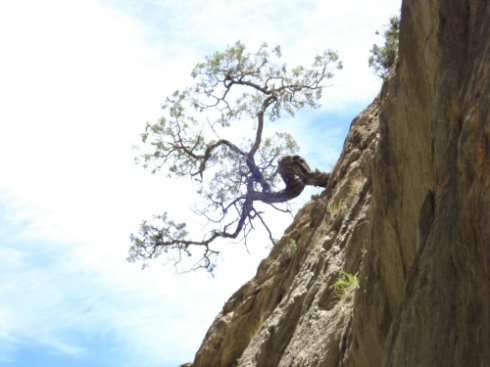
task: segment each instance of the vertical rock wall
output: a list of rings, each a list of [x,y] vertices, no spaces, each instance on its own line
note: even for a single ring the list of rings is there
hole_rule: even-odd
[[[490,125],[489,121],[490,9],[488,0],[405,0],[402,7],[399,64],[392,70],[376,100],[353,121],[341,155],[325,191],[313,199],[300,211],[282,239],[261,264],[255,277],[232,296],[209,330],[193,363],[193,367],[246,366],[266,367],[395,366],[490,366]],[[357,275],[360,285],[352,288],[341,298],[330,289],[339,276],[337,269]]]
[[[379,146],[392,154],[395,163],[392,167],[403,189],[397,202],[402,219],[409,219],[409,226],[400,222],[400,248],[406,255],[403,259],[404,283],[403,294],[385,346],[383,361],[388,366],[490,366],[490,141],[489,103],[490,27],[490,3],[486,1],[447,1],[405,1],[403,7],[399,78],[400,87],[394,93],[393,104],[386,109],[386,139]],[[414,141],[415,148],[400,149],[399,128],[406,133],[406,145]],[[383,183],[379,181],[379,189],[383,190]]]

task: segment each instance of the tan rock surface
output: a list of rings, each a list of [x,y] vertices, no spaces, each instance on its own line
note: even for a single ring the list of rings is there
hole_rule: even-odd
[[[341,155],[325,191],[310,201],[297,215],[283,237],[259,267],[257,275],[232,296],[211,326],[193,363],[194,367],[260,366],[315,367],[346,366],[490,366],[490,125],[489,121],[490,7],[488,0],[405,0],[402,7],[399,65],[389,75],[378,98],[353,121]],[[340,300],[329,287],[337,280],[339,268],[357,276],[361,284]],[[296,241],[296,251],[291,251],[290,240]]]

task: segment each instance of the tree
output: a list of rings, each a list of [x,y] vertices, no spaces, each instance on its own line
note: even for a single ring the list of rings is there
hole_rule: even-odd
[[[368,61],[370,66],[374,68],[376,74],[381,77],[394,65],[398,54],[399,42],[399,31],[400,19],[398,16],[390,17],[390,23],[384,33],[385,43],[383,47],[374,44],[371,50],[370,49],[371,55]],[[376,31],[376,34],[379,35],[380,31]]]
[[[173,253],[175,264],[179,263],[184,255],[191,255],[191,250],[200,249],[201,256],[191,269],[203,268],[212,272],[219,252],[211,246],[216,239],[234,239],[242,235],[245,241],[255,222],[261,223],[268,231],[270,239],[274,241],[262,213],[253,205],[260,201],[280,211],[289,211],[277,205],[298,196],[306,185],[326,186],[329,174],[311,170],[305,160],[295,154],[298,146],[289,134],[279,133],[265,138],[264,129],[266,122],[278,119],[285,113],[294,116],[295,112],[306,107],[316,107],[326,81],[333,77],[332,69],[343,67],[335,52],[327,51],[315,58],[310,69],[299,66],[289,70],[286,64],[277,64],[281,56],[279,46],[271,50],[265,43],[254,53],[248,53],[242,43],[238,42],[223,52],[217,52],[194,68],[191,75],[195,81],[194,85],[182,91],[175,91],[163,104],[164,116],[156,123],[147,125],[145,131],[141,136],[148,150],[142,157],[143,165],[154,173],[164,167],[168,168],[170,176],[190,177],[197,185],[197,191],[207,202],[206,206],[196,211],[216,227],[199,239],[191,239],[185,224],[170,220],[166,212],[150,221],[143,221],[137,235],[132,234],[128,260],[150,260],[164,253]],[[250,138],[239,141],[229,133],[231,125],[241,127],[243,122],[253,125],[253,133]],[[278,189],[281,180],[285,186],[282,190]]]

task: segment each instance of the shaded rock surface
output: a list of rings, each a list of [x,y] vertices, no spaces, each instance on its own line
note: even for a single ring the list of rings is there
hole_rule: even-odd
[[[353,121],[342,151],[325,191],[311,200],[296,216],[282,238],[260,265],[256,276],[234,294],[214,321],[196,355],[193,367],[248,366],[260,367],[401,366],[490,366],[490,125],[489,120],[490,8],[488,0],[405,0],[402,5],[399,62],[387,77],[381,92],[374,102]],[[357,275],[360,284],[339,298],[330,287],[339,278],[338,269]]]

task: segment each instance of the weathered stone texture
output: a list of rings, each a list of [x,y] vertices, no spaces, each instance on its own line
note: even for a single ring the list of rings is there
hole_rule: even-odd
[[[490,125],[489,121],[490,7],[488,0],[405,0],[402,6],[399,64],[391,71],[377,99],[353,121],[340,158],[332,173],[326,190],[307,204],[298,214],[280,241],[260,265],[256,276],[233,295],[208,331],[194,362],[193,367],[247,366],[261,367],[400,366],[490,366]],[[342,299],[337,299],[329,287],[336,280],[338,268],[357,275],[361,285]],[[297,243],[296,251],[290,251],[291,238]]]
[[[398,202],[403,207],[411,199],[407,212],[412,218],[409,226],[402,222],[400,248],[409,248],[402,299],[386,343],[383,359],[385,366],[490,366],[490,220],[490,125],[489,121],[490,7],[488,1],[447,1],[426,2],[406,1],[403,6],[402,35],[400,53],[399,87],[396,91],[393,105],[386,110],[386,125],[391,124],[393,115],[405,118],[410,125],[407,137],[416,144],[415,148],[400,149],[388,143],[387,149],[396,157],[396,174],[408,190]],[[396,139],[397,132],[389,126],[388,139]],[[418,28],[419,19],[428,24],[427,30]],[[417,165],[422,165],[422,172],[416,172]],[[413,45],[422,45],[415,52]],[[419,99],[415,105],[410,102]]]

